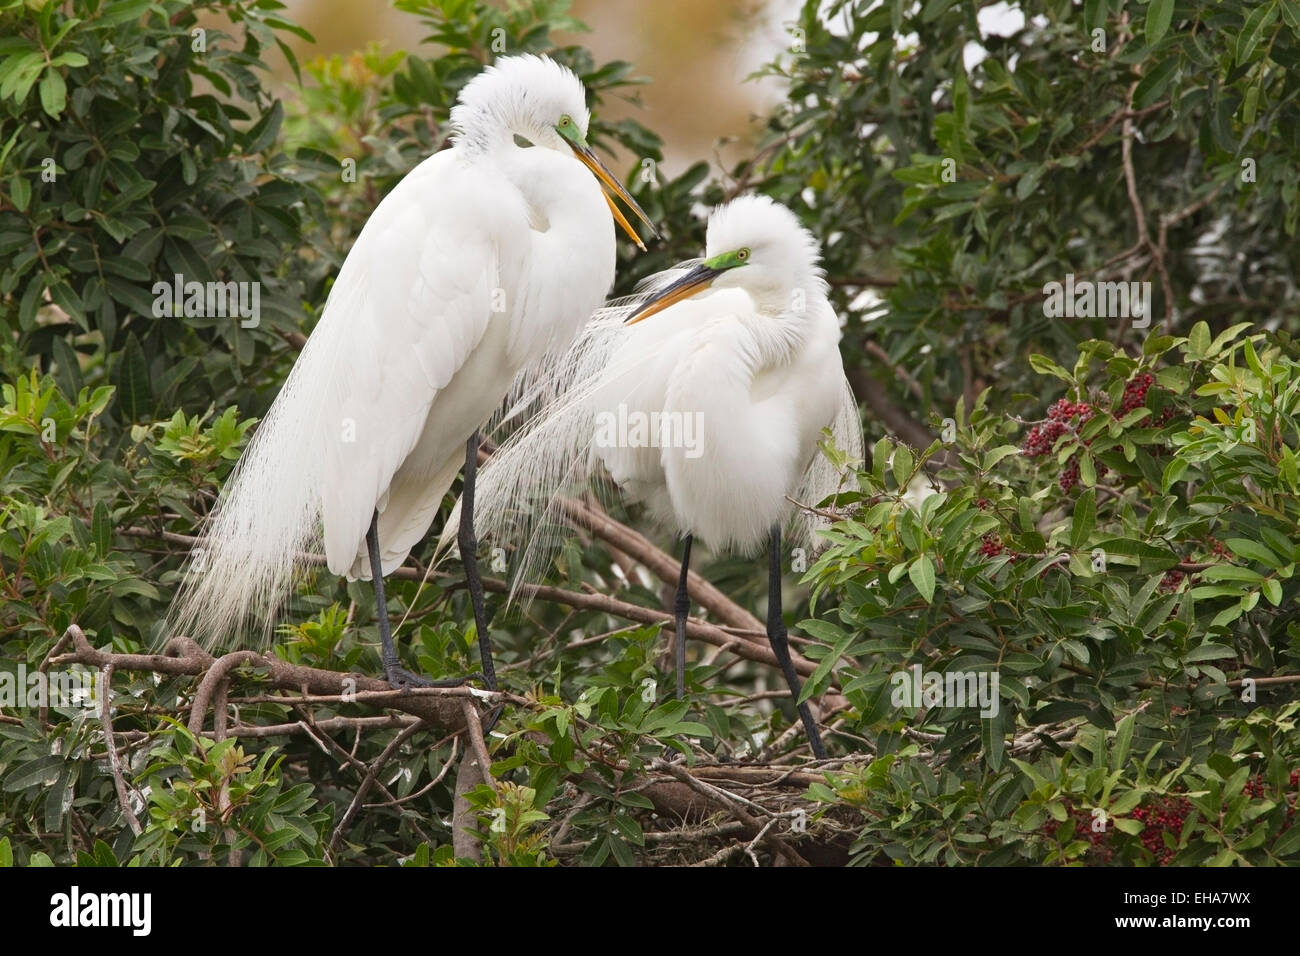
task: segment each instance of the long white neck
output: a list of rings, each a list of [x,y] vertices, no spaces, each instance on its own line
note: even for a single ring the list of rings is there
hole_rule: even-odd
[[[616,258],[614,224],[596,179],[574,158],[544,147],[520,148],[511,141],[476,159],[488,163],[517,190],[526,205],[530,234],[528,266],[506,305],[516,319],[511,344],[511,357],[521,364],[533,361],[548,350],[567,346],[587,318],[600,305],[613,282]]]
[[[747,289],[756,306],[756,311],[743,315],[744,347],[741,353],[747,372],[752,376],[792,363],[814,330],[827,325],[838,325],[835,315],[824,293],[824,284],[819,277],[812,276],[801,284],[764,290]]]

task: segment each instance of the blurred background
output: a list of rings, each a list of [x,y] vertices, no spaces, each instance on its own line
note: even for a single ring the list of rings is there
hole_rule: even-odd
[[[574,0],[570,14],[591,26],[591,33],[557,33],[558,44],[581,43],[592,50],[598,62],[620,59],[634,63],[637,73],[654,81],[638,90],[640,105],[615,99],[604,106],[604,120],[634,116],[665,137],[665,172],[675,176],[691,163],[702,158],[728,166],[751,153],[758,129],[756,116],[765,113],[780,96],[780,86],[769,79],[742,81],[791,42],[785,26],[799,10],[797,0],[653,0]],[[317,44],[286,36],[300,60],[351,52],[376,42],[384,52],[415,48],[427,32],[415,17],[394,9],[388,0],[288,0],[288,16],[314,34]],[[277,59],[277,80],[292,84],[292,74],[282,57]]]

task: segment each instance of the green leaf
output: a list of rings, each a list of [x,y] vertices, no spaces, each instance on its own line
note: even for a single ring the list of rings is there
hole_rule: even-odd
[[[1281,0],[1281,9],[1283,17],[1288,26],[1294,31],[1300,32],[1300,0]]]
[[[25,174],[17,173],[9,179],[9,191],[15,207],[20,212],[25,212],[30,202],[31,194],[31,186]]]
[[[67,66],[71,68],[77,68],[87,66],[89,61],[86,56],[78,52],[70,51],[61,54],[50,61],[52,66]]]
[[[1187,460],[1182,458],[1173,458],[1166,466],[1162,475],[1161,486],[1163,494],[1168,494],[1173,485],[1182,479],[1189,467]]]
[[[1147,46],[1152,48],[1163,38],[1171,23],[1174,7],[1174,0],[1152,0],[1147,9],[1144,32]]]
[[[93,513],[92,526],[92,534],[95,545],[96,553],[101,557],[106,557],[111,550],[113,533],[112,523],[106,503],[100,500],[96,505]]]
[[[1300,826],[1294,826],[1279,836],[1271,848],[1272,854],[1280,859],[1284,859],[1300,851]]]
[[[1243,330],[1254,327],[1252,323],[1244,322],[1229,327],[1217,335],[1208,349],[1206,354],[1210,357],[1218,356],[1230,343],[1238,337]]]
[[[890,455],[893,447],[888,438],[883,437],[874,443],[872,450],[872,474],[879,481],[884,481],[885,469],[890,459]]]
[[[10,791],[19,791],[38,784],[47,785],[53,783],[66,763],[65,759],[59,755],[47,755],[17,767],[4,778],[3,789]]]
[[[116,368],[113,383],[117,390],[118,406],[124,419],[128,421],[137,421],[144,417],[151,408],[153,399],[147,360],[138,338],[131,332]]]
[[[1235,60],[1239,65],[1249,61],[1254,51],[1262,38],[1264,32],[1277,18],[1279,11],[1277,0],[1272,1],[1257,7],[1250,13],[1237,39]]]
[[[1275,607],[1279,606],[1282,600],[1283,594],[1281,584],[1274,578],[1269,578],[1261,582],[1260,586],[1263,593],[1267,600]]]
[[[910,448],[900,443],[895,449],[892,461],[892,473],[900,489],[904,488],[914,473],[914,459]]]
[[[1073,377],[1061,366],[1046,356],[1036,353],[1031,353],[1028,358],[1031,368],[1042,374],[1048,374],[1073,384]]]
[[[30,51],[19,55],[0,58],[0,100],[6,99],[12,96],[15,102],[20,104],[24,101],[32,86],[36,81],[45,65],[44,53],[37,51]]]
[[[1124,767],[1130,748],[1134,732],[1135,718],[1133,714],[1127,714],[1117,723],[1115,740],[1110,756],[1110,766],[1112,770],[1118,770]]]
[[[1165,549],[1135,539],[1114,537],[1096,543],[1095,547],[1102,549],[1109,556],[1118,555],[1136,557],[1151,562],[1155,565],[1171,566],[1180,560],[1177,555]]]
[[[39,85],[39,93],[42,107],[47,114],[56,119],[62,114],[66,106],[66,84],[62,75],[57,69],[47,69]]]
[[[1134,107],[1140,109],[1150,106],[1159,100],[1172,79],[1179,65],[1179,56],[1170,55],[1148,70],[1136,86],[1133,96]]]
[[[1210,348],[1210,332],[1208,324],[1202,321],[1195,323],[1189,333],[1186,345],[1186,350],[1188,357],[1194,360],[1199,360],[1205,358]]]
[[[1028,198],[1037,190],[1040,180],[1047,170],[1044,166],[1038,165],[1029,170],[1020,177],[1016,187],[1016,199],[1022,202]]]
[[[1262,563],[1271,570],[1276,570],[1286,563],[1265,546],[1253,540],[1237,538],[1230,538],[1223,543],[1235,554],[1248,559]]]
[[[253,128],[249,131],[247,144],[244,151],[248,154],[255,154],[264,151],[274,143],[279,133],[284,117],[284,110],[281,100],[276,100],[273,106]]]
[[[1232,581],[1250,584],[1255,584],[1262,580],[1263,576],[1258,572],[1251,569],[1234,565],[1217,564],[1202,572],[1203,580],[1214,583],[1224,581]]]
[[[1095,527],[1096,511],[1096,494],[1094,489],[1089,488],[1080,495],[1075,507],[1071,524],[1071,548],[1075,550],[1081,548]]]
[[[908,568],[909,579],[928,603],[932,603],[936,582],[934,565],[928,555],[920,555]]]
[[[120,0],[120,2],[109,4],[100,16],[91,22],[91,29],[99,29],[138,19],[149,9],[153,0]]]
[[[1090,34],[1096,29],[1105,25],[1108,5],[1107,0],[1085,0],[1084,9],[1084,17],[1085,31]]]
[[[1242,110],[1242,120],[1244,124],[1249,125],[1254,122],[1257,110],[1260,87],[1257,85],[1253,85],[1248,90],[1243,103]]]
[[[985,759],[989,767],[995,772],[1001,768],[1005,752],[1004,718],[1006,713],[1006,709],[999,709],[996,716],[979,720],[982,743]]]

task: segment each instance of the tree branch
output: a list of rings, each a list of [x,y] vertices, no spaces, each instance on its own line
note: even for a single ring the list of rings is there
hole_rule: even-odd
[[[269,685],[274,688],[320,695],[339,695],[365,691],[383,695],[384,705],[422,719],[445,731],[463,730],[466,726],[461,700],[469,696],[496,701],[497,695],[465,687],[443,688],[418,688],[401,691],[393,691],[386,682],[369,677],[296,665],[243,650],[221,659],[228,662],[209,685],[209,695],[232,668],[246,663],[266,672]],[[82,664],[89,667],[102,668],[111,664],[117,670],[158,673],[179,676],[204,676],[206,681],[217,660],[188,638],[174,638],[162,654],[117,654],[94,649],[78,625],[71,625],[64,636],[72,640],[75,652],[52,658],[52,665]],[[201,728],[207,699],[196,696],[190,718],[190,726]],[[368,698],[358,695],[358,702]]]

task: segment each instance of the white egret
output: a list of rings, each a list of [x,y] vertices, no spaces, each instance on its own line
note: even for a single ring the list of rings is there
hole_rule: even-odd
[[[684,696],[685,635],[690,600],[686,585],[693,539],[698,537],[712,549],[748,555],[769,548],[768,640],[796,702],[801,685],[791,660],[781,604],[781,536],[792,509],[790,498],[813,504],[837,491],[842,476],[817,447],[824,428],[830,428],[834,444],[855,458],[862,455],[861,421],[839,355],[840,324],[827,296],[818,243],[789,210],[765,197],[747,195],[717,209],[708,221],[705,256],[647,280],[637,294],[597,313],[566,356],[549,367],[544,407],[501,446],[484,467],[478,485],[480,530],[491,537],[518,535],[521,522],[532,544],[520,572],[527,574],[547,545],[546,522],[555,527],[556,494],[583,486],[603,468],[628,498],[644,503],[651,514],[683,537],[683,554],[675,604],[677,695]],[[797,707],[815,754],[826,753],[806,701]],[[807,523],[820,523],[815,514],[801,514]]]
[[[216,643],[258,618],[265,635],[307,552],[323,550],[331,573],[373,582],[386,678],[397,687],[431,683],[401,668],[389,626],[383,582],[427,532],[464,462],[466,502],[458,530],[487,683],[496,686],[475,554],[472,502],[479,429],[506,397],[517,373],[566,348],[612,285],[616,258],[614,220],[645,248],[602,185],[649,223],[645,213],[594,154],[586,139],[589,118],[584,88],[574,73],[543,56],[501,58],[464,86],[451,113],[452,145],[420,163],[384,198],[368,220],[343,264],[324,311],[277,399],[235,469],[222,500],[206,525],[172,617],[170,630]]]

